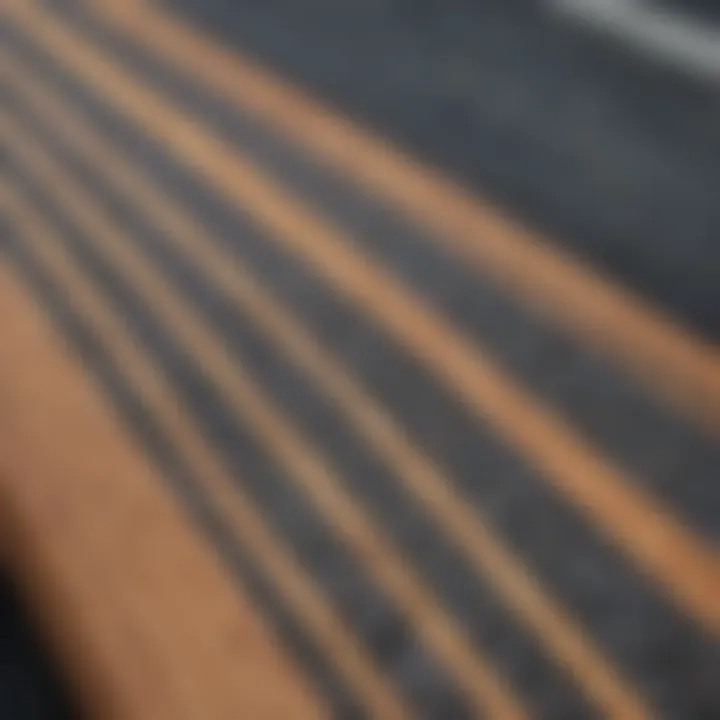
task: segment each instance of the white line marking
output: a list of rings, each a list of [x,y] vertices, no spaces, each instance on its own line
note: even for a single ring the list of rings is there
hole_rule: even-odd
[[[720,27],[710,22],[706,23],[681,13],[656,6],[646,0],[545,0],[546,4],[565,15],[608,33],[630,44],[637,50],[691,74],[711,80],[720,80]]]

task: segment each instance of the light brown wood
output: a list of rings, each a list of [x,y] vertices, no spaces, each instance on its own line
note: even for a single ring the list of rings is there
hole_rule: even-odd
[[[32,297],[6,264],[0,264],[0,499],[9,559],[55,640],[91,716],[167,720],[319,718],[323,713],[293,667],[274,644],[272,634],[219,564],[216,555],[195,530],[179,504],[164,490],[163,481],[110,410],[80,363],[49,324]]]

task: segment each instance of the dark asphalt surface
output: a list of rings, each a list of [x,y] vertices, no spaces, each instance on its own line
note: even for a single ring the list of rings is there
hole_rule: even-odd
[[[165,0],[171,6],[446,172],[495,199],[502,206],[714,340],[720,337],[720,97],[716,89],[640,60],[542,14],[530,0]],[[537,474],[501,443],[402,350],[301,266],[275,250],[251,222],[224,204],[16,34],[9,32],[8,43],[189,206],[338,354],[388,407],[398,410],[413,437],[452,472],[462,489],[595,636],[606,651],[671,719],[714,718],[720,710],[720,698],[712,681],[720,659],[716,648],[540,481]],[[445,312],[467,334],[483,344],[544,401],[558,409],[695,527],[716,540],[720,531],[719,450],[637,388],[618,371],[531,317],[485,278],[479,278],[435,250],[420,231],[372,204],[253,123],[84,15],[67,10],[76,23],[168,95],[208,117],[216,131],[286,178],[298,193],[362,239],[363,247]],[[545,718],[593,717],[585,699],[482,581],[472,575],[418,506],[402,495],[386,467],[369,455],[335,410],[241,313],[234,311],[191,267],[165,250],[157,232],[114,195],[102,178],[59,143],[46,123],[10,96],[9,106],[132,230],[137,242],[184,289],[274,399],[340,467],[350,488],[394,536],[406,554],[468,631]],[[138,299],[21,168],[8,166],[13,180],[46,208],[89,274],[99,279],[225,455],[244,470],[250,491],[299,558],[333,599],[384,670],[405,690],[423,718],[463,718],[468,712],[448,676],[389,601],[289,483],[274,458],[257,446],[250,431],[231,420],[222,401]],[[73,317],[56,288],[18,244],[8,252],[104,384],[119,409],[194,508],[242,583],[247,585],[342,717],[354,717],[355,700],[279,603],[250,558],[234,545],[193,494],[191,481],[111,361]],[[8,599],[0,616],[0,719],[66,718],[24,631],[17,635],[17,608]]]

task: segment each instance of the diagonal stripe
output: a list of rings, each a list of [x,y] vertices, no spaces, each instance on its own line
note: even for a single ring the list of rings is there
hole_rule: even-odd
[[[633,558],[638,565],[661,582],[678,603],[715,633],[720,632],[720,564],[714,551],[682,525],[657,500],[632,485],[631,479],[600,455],[561,419],[536,403],[501,370],[426,305],[410,294],[393,278],[353,248],[351,239],[285,193],[238,152],[222,143],[119,68],[93,44],[32,4],[11,1],[4,4],[4,11],[106,101],[136,123],[191,170],[200,174],[222,197],[238,204],[270,231],[273,240],[305,260],[422,360],[459,396],[543,472],[544,477]]]
[[[156,312],[157,317],[181,340],[188,356],[196,359],[203,370],[218,386],[237,416],[247,423],[259,439],[284,466],[287,472],[309,496],[332,528],[350,544],[372,574],[414,624],[418,634],[453,673],[479,712],[487,709],[493,717],[512,719],[525,716],[518,703],[479,652],[468,645],[466,635],[426,592],[413,572],[376,530],[373,523],[345,491],[341,480],[327,462],[306,443],[264,396],[252,379],[234,360],[222,343],[206,327],[201,317],[134,248],[131,240],[109,220],[66,173],[38,148],[19,126],[6,119],[0,125],[0,131],[14,155],[59,198],[64,208],[94,241],[94,247],[103,252],[113,266],[125,274],[127,280]]]
[[[664,63],[714,83],[720,81],[720,33],[710,19],[700,20],[682,12],[682,6],[673,9],[672,5],[643,0],[544,0],[550,8],[563,16],[622,41],[633,51],[647,56],[657,62]]]
[[[483,272],[492,273],[526,301],[528,308],[544,314],[621,364],[655,392],[686,412],[715,437],[720,433],[720,353],[623,289],[548,245],[541,237],[522,227],[480,199],[472,197],[449,180],[428,171],[350,121],[311,100],[238,53],[222,48],[199,30],[185,26],[179,19],[145,1],[85,0],[102,17],[134,41],[245,111],[249,110],[306,149],[319,160],[340,171],[430,230],[444,250],[448,248]]]
[[[148,359],[130,335],[126,325],[111,311],[100,290],[91,283],[63,246],[61,240],[21,196],[4,185],[0,193],[3,208],[27,239],[32,252],[70,295],[75,309],[99,336],[154,414],[198,481],[231,526],[238,540],[248,547],[319,644],[331,657],[347,680],[365,702],[373,717],[401,718],[406,716],[387,681],[383,680],[334,614],[327,602],[317,591],[311,578],[305,575],[278,542],[230,469],[219,461],[215,452],[206,442],[159,369]]]
[[[150,218],[176,250],[180,251],[235,303],[253,314],[256,323],[334,399],[369,445],[391,465],[408,490],[420,496],[428,512],[463,551],[479,573],[488,574],[503,597],[552,652],[556,659],[576,676],[586,693],[611,716],[629,718],[650,716],[635,692],[614,676],[612,669],[575,624],[537,585],[521,562],[497,539],[481,517],[457,496],[444,472],[410,442],[393,418],[366,394],[329,353],[301,328],[297,320],[265,291],[233,254],[219,250],[223,245],[167,195],[140,167],[132,166],[118,150],[110,147],[92,127],[47,85],[34,76],[22,63],[0,51],[0,63],[9,70],[10,80],[39,115],[51,122],[54,132],[112,181],[114,187]]]

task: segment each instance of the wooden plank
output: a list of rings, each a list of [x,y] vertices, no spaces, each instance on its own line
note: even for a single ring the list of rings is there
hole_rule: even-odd
[[[32,297],[6,265],[0,264],[0,499],[7,555],[23,586],[28,590],[91,716],[180,720],[194,718],[318,718],[324,714],[275,644],[271,634],[220,566],[215,554],[193,528],[182,509],[166,491],[159,476],[111,412],[82,367],[44,317]]]

